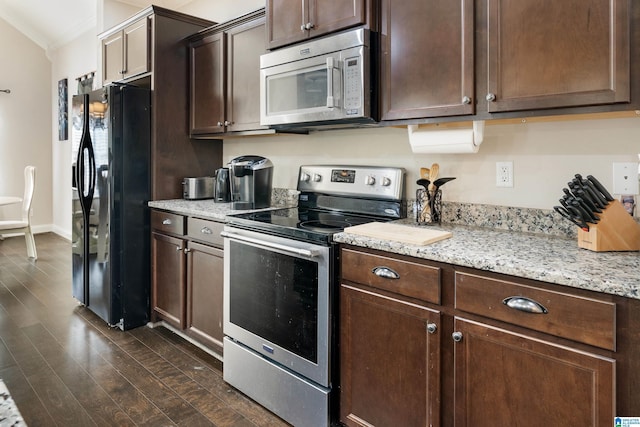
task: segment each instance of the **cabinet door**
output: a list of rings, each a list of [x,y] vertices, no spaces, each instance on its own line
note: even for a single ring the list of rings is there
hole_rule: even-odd
[[[234,28],[228,31],[227,36],[227,80],[227,113],[226,118],[229,123],[226,131],[235,131],[254,130],[267,128],[267,126],[260,127],[260,55],[266,52],[265,45],[265,19],[261,18],[255,21]]]
[[[524,0],[515,1],[499,0],[489,0],[488,5],[488,100],[496,98],[487,104],[488,112],[509,111],[626,102],[630,101],[629,38],[629,0],[572,0],[554,1]]]
[[[225,44],[225,34],[221,32],[208,36],[201,40],[191,44],[190,49],[191,60],[190,73],[190,129],[192,134],[220,133],[224,132],[225,109],[225,82],[224,78]]]
[[[454,330],[461,335],[461,340],[454,345],[455,371],[455,426],[498,426],[517,425],[521,427],[557,426],[565,425],[569,419],[572,425],[589,426],[600,426],[611,425],[615,412],[615,360],[534,339],[483,324],[457,318],[454,321]]]
[[[342,284],[340,298],[340,421],[349,426],[417,426],[440,425],[440,347],[439,340],[440,312]],[[428,333],[428,325],[433,325],[437,329],[432,333]]]
[[[150,22],[148,18],[144,18],[128,26],[123,30],[124,52],[124,57],[123,78],[126,78],[147,72],[150,69],[149,64],[149,28]]]
[[[474,114],[474,11],[473,0],[382,0],[381,21],[381,62],[381,120],[407,119],[470,114]]]
[[[192,242],[189,242],[187,269],[187,330],[195,335],[197,339],[209,347],[222,354],[223,326],[223,251],[212,247]]]
[[[366,11],[365,4],[366,0],[334,0],[329,2],[322,0],[308,0],[308,22],[310,25],[309,35],[314,37],[354,26],[366,23]]]
[[[306,39],[308,35],[308,31],[301,27],[308,21],[307,0],[266,0],[266,19],[267,41],[267,47],[271,49],[289,44]]]
[[[102,39],[102,67],[103,85],[122,79],[123,71],[123,33],[120,31]]]
[[[183,329],[185,321],[185,258],[184,254],[185,240],[153,232],[152,237],[151,257],[152,267],[152,308],[158,317],[179,329]]]

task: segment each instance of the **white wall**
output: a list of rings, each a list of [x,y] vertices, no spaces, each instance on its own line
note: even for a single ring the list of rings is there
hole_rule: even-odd
[[[257,137],[224,140],[224,162],[240,155],[263,155],[274,162],[274,187],[296,188],[297,168],[302,164],[330,163],[388,165],[407,168],[407,196],[413,199],[420,167],[428,167],[435,162],[439,163],[441,176],[452,176],[458,178],[443,187],[443,199],[451,201],[549,209],[558,204],[563,189],[576,173],[595,175],[608,188],[612,189],[612,162],[637,162],[640,151],[640,116],[634,118],[530,123],[511,125],[486,125],[484,141],[477,154],[413,154],[410,148],[406,129],[393,128],[320,132],[308,135]],[[497,161],[512,161],[514,165],[514,188],[499,188],[494,185]]]
[[[24,189],[24,168],[28,165],[36,166],[36,187],[33,204],[33,220],[35,232],[50,231],[52,222],[52,190],[51,145],[53,122],[55,116],[55,137],[57,141],[57,96],[52,98],[52,92],[57,93],[57,80],[54,90],[51,71],[51,63],[47,58],[44,50],[5,21],[0,18],[0,89],[11,89],[11,94],[0,93],[0,195],[22,196]],[[0,207],[0,219],[20,216],[20,205]]]

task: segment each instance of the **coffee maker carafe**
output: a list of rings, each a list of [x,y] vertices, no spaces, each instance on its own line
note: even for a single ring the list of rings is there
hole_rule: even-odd
[[[250,156],[242,156],[232,159],[228,164],[230,180],[231,199],[234,209],[256,209],[269,207],[271,202],[273,164],[269,159],[259,156],[248,155]]]

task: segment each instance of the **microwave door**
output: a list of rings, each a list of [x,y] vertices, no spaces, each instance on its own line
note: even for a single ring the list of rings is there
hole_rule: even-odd
[[[340,61],[332,56],[327,56],[320,59],[313,58],[270,68],[262,71],[262,82],[265,95],[262,100],[263,113],[262,118],[264,125],[273,125],[317,121],[333,120],[341,118],[341,90],[342,86],[341,77]]]

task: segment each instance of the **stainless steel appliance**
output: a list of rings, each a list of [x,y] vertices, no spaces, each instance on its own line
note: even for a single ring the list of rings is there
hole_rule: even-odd
[[[250,155],[237,157],[231,160],[228,165],[231,196],[231,200],[234,204],[234,209],[256,209],[269,207],[271,203],[273,164],[269,159],[259,156]]]
[[[230,189],[230,185],[229,168],[220,168],[216,170],[215,177],[215,202],[230,202],[231,198]]]
[[[300,192],[298,207],[231,215],[223,233],[225,240],[224,279],[224,380],[295,426],[328,426],[338,393],[332,393],[336,386],[337,297],[338,293],[337,252],[331,236],[347,226],[406,217],[406,204],[404,200],[404,169],[357,166],[301,166],[297,188]]]
[[[275,51],[262,55],[260,59],[261,87],[261,124],[277,128],[297,127],[302,128],[317,128],[346,127],[355,124],[376,124],[377,107],[372,88],[376,80],[371,56],[370,41],[371,33],[366,29],[358,28]]]
[[[72,265],[73,271],[72,296],[110,324],[124,330],[147,324],[149,317],[149,228],[149,212],[146,205],[150,197],[150,90],[131,86],[116,85],[73,97],[72,108],[73,203],[72,208]]]
[[[182,186],[183,184],[183,198],[188,200],[209,199],[214,198],[215,188],[215,177],[188,177],[183,179]]]

